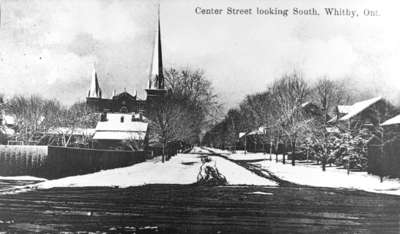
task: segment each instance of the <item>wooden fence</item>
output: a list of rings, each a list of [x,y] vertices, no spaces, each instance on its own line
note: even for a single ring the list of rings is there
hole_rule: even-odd
[[[368,155],[367,153],[368,161],[368,166],[367,170],[369,174],[370,173],[381,176],[400,177],[400,138],[396,138],[392,140],[388,141],[382,146],[381,141],[377,138],[373,138],[375,139],[370,140],[368,144]]]
[[[148,151],[124,151],[104,150],[77,148],[47,146],[0,146],[0,176],[6,176],[29,175],[52,179],[75,175],[85,174],[107,169],[122,167],[145,161],[149,156]]]
[[[37,174],[33,172],[39,172],[46,162],[48,154],[48,147],[46,146],[15,145],[0,145],[0,176],[7,176],[28,175],[32,175]]]

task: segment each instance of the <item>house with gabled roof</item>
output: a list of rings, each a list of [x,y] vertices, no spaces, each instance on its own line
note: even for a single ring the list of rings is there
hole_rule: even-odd
[[[375,97],[373,98],[357,102],[352,105],[337,105],[335,116],[327,122],[331,124],[335,124],[341,128],[354,129],[366,127],[378,126],[386,120],[389,115],[393,112],[394,107],[387,101],[381,97]]]
[[[93,137],[94,145],[95,148],[108,149],[115,149],[116,147],[121,149],[138,150],[143,150],[147,142],[148,123],[146,118],[140,114],[110,113],[103,113],[100,120],[97,124]]]
[[[400,114],[399,114],[387,120],[381,124],[381,126],[383,129],[384,139],[392,139],[395,137],[400,137]]]

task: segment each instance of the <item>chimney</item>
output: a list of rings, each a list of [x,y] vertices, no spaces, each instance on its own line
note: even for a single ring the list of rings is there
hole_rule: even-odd
[[[103,111],[100,117],[100,121],[103,122],[107,121],[107,112],[105,111]]]

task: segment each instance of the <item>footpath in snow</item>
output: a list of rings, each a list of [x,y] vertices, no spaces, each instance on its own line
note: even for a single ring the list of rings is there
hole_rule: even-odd
[[[145,162],[122,168],[112,169],[84,175],[67,177],[54,180],[49,180],[31,185],[27,188],[25,185],[22,189],[47,189],[57,187],[89,187],[96,186],[123,187],[138,186],[148,184],[192,184],[197,182],[197,177],[202,164],[201,159],[202,155],[209,153],[208,151],[203,151],[199,148],[195,148],[190,154],[179,154],[173,157],[168,161],[162,163],[159,157]],[[226,177],[228,184],[233,185],[252,185],[277,186],[276,182],[259,176],[248,170],[226,159],[216,156],[209,156],[212,161],[208,163],[216,167],[220,173]]]
[[[314,165],[311,163],[297,162],[295,166],[291,166],[291,162],[289,159],[284,165],[281,161],[277,162],[275,160],[275,155],[271,155],[272,161],[269,160],[269,154],[257,153],[249,153],[245,154],[241,152],[240,153],[230,154],[225,154],[225,156],[231,159],[240,161],[245,160],[261,160],[257,162],[248,162],[258,166],[270,172],[281,179],[298,184],[311,186],[352,189],[362,190],[370,192],[400,195],[400,179],[393,179],[385,178],[381,184],[379,177],[365,172],[351,172],[348,176],[347,170],[334,167],[326,167],[326,172],[322,171],[321,165]],[[278,155],[278,160],[282,159],[282,155]]]

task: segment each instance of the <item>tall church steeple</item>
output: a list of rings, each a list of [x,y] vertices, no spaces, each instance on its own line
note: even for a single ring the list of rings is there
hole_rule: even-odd
[[[166,92],[163,72],[162,53],[161,38],[160,15],[160,6],[158,6],[158,18],[157,27],[155,35],[154,45],[153,52],[152,61],[149,79],[148,86],[146,90],[148,96],[158,96],[162,95]]]
[[[102,97],[102,93],[101,89],[99,85],[97,74],[95,69],[93,66],[92,77],[92,78],[90,86],[88,93],[88,98],[100,98]]]

